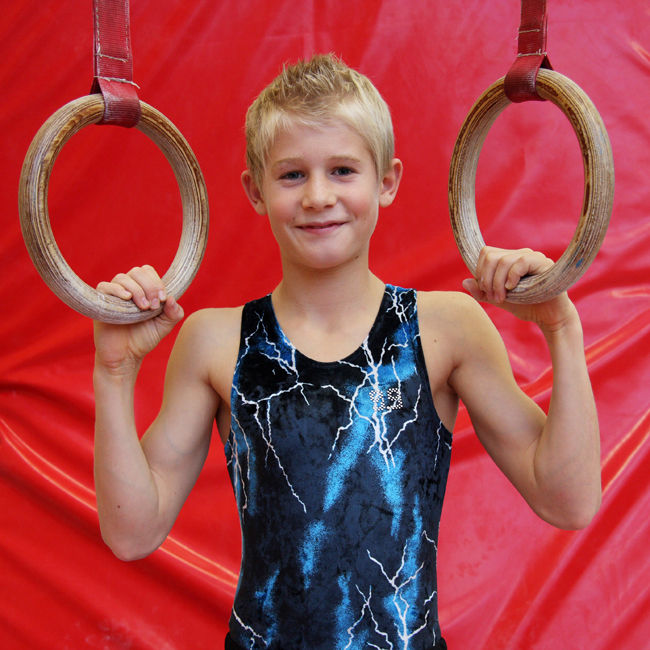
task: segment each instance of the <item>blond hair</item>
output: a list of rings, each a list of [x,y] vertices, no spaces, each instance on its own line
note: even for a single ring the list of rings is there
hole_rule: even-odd
[[[246,163],[255,183],[260,185],[268,154],[279,131],[289,128],[293,121],[312,126],[338,118],[359,134],[366,144],[372,156],[379,180],[388,170],[394,155],[394,136],[389,108],[371,81],[365,76],[350,68],[333,54],[314,56],[309,60],[283,67],[282,71],[258,96],[248,109],[246,116]]]

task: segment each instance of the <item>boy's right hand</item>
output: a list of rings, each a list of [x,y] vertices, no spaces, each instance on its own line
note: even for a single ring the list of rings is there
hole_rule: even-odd
[[[131,371],[136,369],[145,355],[155,348],[183,317],[183,311],[172,295],[168,295],[160,277],[153,267],[146,265],[141,267],[135,267],[125,274],[119,274],[109,282],[101,282],[97,287],[97,291],[126,300],[131,300],[142,310],[158,310],[163,304],[163,311],[155,317],[145,321],[128,325],[110,324],[94,321],[94,334],[96,353],[96,365],[100,365],[113,372]]]

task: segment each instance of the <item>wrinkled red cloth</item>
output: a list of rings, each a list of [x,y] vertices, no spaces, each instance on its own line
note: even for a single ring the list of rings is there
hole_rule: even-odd
[[[222,451],[216,436],[203,472],[167,542],[148,559],[128,564],[115,559],[100,539],[93,490],[92,326],[51,294],[31,264],[20,234],[16,200],[20,165],[33,135],[52,111],[86,92],[92,68],[92,27],[89,8],[47,0],[10,3],[0,15],[2,166],[0,189],[4,211],[0,241],[2,313],[0,331],[0,646],[6,650],[88,648],[171,650],[213,648],[222,645],[239,568],[239,527]],[[650,25],[644,4],[588,1],[549,4],[548,49],[555,69],[578,83],[593,100],[609,130],[616,166],[616,195],[611,226],[597,260],[571,292],[584,322],[586,350],[601,422],[604,496],[600,513],[584,532],[558,531],[536,518],[479,445],[464,410],[459,413],[439,543],[439,599],[442,630],[451,650],[579,648],[638,650],[650,636],[649,540],[650,382],[649,184]],[[334,3],[254,2],[185,3],[141,0],[131,6],[132,44],[140,97],[166,114],[184,133],[202,166],[211,200],[211,229],[206,258],[182,302],[187,313],[202,307],[240,304],[270,291],[280,276],[279,262],[268,226],[248,205],[238,179],[244,164],[243,117],[249,102],[286,62],[319,51],[333,51],[371,77],[391,105],[405,176],[395,204],[381,214],[371,251],[372,268],[386,282],[425,289],[458,289],[467,272],[453,241],[447,207],[447,172],[454,141],[470,106],[487,86],[506,73],[516,53],[519,5],[505,0],[419,3],[396,0],[358,0],[342,10]],[[50,188],[50,218],[62,252],[74,270],[91,285],[145,261],[165,271],[176,252],[180,235],[180,200],[172,171],[154,144],[136,130],[93,125],[68,141],[55,165]],[[478,169],[477,202],[483,234],[491,245],[535,247],[557,258],[571,239],[583,197],[583,171],[578,145],[566,119],[550,102],[530,102],[506,108],[488,136]],[[488,308],[506,342],[517,380],[540,405],[549,406],[550,368],[542,337],[533,327]],[[142,431],[157,412],[170,339],[144,363],[136,395],[136,417]]]

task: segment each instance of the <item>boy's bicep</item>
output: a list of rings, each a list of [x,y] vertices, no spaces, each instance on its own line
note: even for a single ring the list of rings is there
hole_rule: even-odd
[[[533,465],[536,443],[543,429],[545,418],[543,411],[519,388],[514,378],[506,350],[500,335],[483,310],[479,308],[463,326],[457,346],[458,360],[450,382],[466,407],[476,433],[486,450],[500,468],[523,494],[534,481]]]
[[[215,414],[219,404],[219,396],[210,383],[209,374],[210,359],[206,334],[199,323],[189,321],[183,326],[172,351],[167,368],[162,406],[159,413],[142,440],[142,445],[150,467],[157,483],[161,507],[169,507],[172,513],[177,512],[194,484],[203,465],[208,451]]]

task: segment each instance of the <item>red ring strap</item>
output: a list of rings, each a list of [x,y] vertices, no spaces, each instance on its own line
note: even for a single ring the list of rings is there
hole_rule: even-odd
[[[518,40],[518,54],[516,59],[507,74],[504,81],[504,91],[509,100],[513,102],[536,101],[545,101],[536,93],[536,82],[537,74],[540,68],[552,69],[546,50],[547,26],[546,0],[522,0],[521,17]]]
[[[112,124],[127,127],[134,127],[140,119],[140,106],[136,85],[133,81],[133,64],[131,48],[129,22],[129,0],[93,0],[94,26],[94,77],[91,93],[101,92],[105,105],[104,116],[99,124]]]

